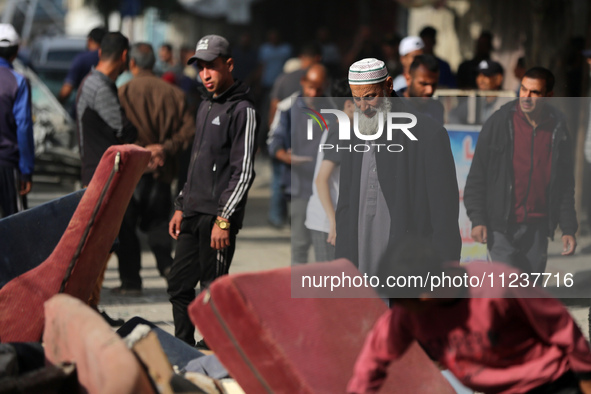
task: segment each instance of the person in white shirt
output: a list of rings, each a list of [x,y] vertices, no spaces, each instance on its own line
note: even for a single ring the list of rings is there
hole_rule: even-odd
[[[335,150],[331,149],[324,151],[319,149],[314,174],[313,193],[309,200],[307,208],[305,226],[310,230],[316,262],[335,260],[336,227],[335,212],[339,189],[340,167],[340,154]],[[335,82],[331,90],[336,107],[344,111],[352,121],[355,107],[352,97],[350,88],[347,78]],[[320,143],[335,146],[338,142],[338,127],[329,128],[324,131]]]

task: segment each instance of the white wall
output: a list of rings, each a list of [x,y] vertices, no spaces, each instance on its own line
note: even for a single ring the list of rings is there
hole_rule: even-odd
[[[72,35],[85,36],[95,27],[103,25],[103,21],[101,15],[95,10],[88,7],[84,6],[84,0],[67,0],[66,3],[67,11],[64,22],[65,32],[68,35]]]
[[[454,73],[462,60],[460,52],[458,39],[454,29],[453,20],[453,14],[449,11],[445,9],[436,9],[430,6],[412,8],[409,10],[408,27],[408,35],[418,35],[421,29],[428,25],[434,27],[437,31],[437,44],[434,50],[436,55],[449,63]]]

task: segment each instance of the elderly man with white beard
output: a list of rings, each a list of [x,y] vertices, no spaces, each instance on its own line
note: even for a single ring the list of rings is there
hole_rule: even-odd
[[[358,121],[357,132],[352,134],[350,141],[339,141],[343,146],[340,189],[336,217],[337,234],[336,256],[347,258],[356,264],[362,273],[379,276],[381,283],[385,283],[389,268],[379,264],[388,246],[396,247],[407,235],[421,236],[432,242],[442,261],[456,261],[460,260],[461,240],[458,223],[459,197],[455,167],[447,133],[441,124],[415,110],[392,91],[392,80],[383,61],[376,59],[363,59],[353,64],[349,70],[349,81],[356,108]],[[388,113],[400,113],[391,119],[391,123],[408,123],[408,118],[416,117],[416,125],[404,132],[400,127],[389,132],[391,124],[380,126],[380,122],[387,123]],[[357,145],[366,147],[362,149],[347,149]],[[395,145],[399,149],[385,149]]]

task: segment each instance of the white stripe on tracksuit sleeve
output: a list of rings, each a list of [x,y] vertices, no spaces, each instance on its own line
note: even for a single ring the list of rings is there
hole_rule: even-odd
[[[587,162],[591,164],[591,118],[588,124],[588,125],[585,143],[584,147],[584,151],[585,157]]]
[[[234,212],[239,203],[241,202],[249,188],[253,175],[253,167],[254,163],[253,156],[253,148],[255,140],[256,122],[256,116],[254,108],[246,108],[246,122],[244,140],[244,152],[239,180],[234,189],[230,197],[223,208],[221,216],[228,219]]]

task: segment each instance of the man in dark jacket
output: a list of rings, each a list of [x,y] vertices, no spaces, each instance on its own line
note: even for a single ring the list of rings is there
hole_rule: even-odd
[[[172,263],[172,239],[167,235],[170,212],[172,208],[171,183],[178,170],[178,162],[176,156],[183,150],[188,148],[195,131],[194,119],[187,106],[185,95],[182,90],[158,77],[152,72],[156,59],[152,46],[147,43],[135,43],[130,50],[129,69],[134,78],[126,84],[120,87],[118,93],[121,105],[130,121],[138,130],[137,144],[149,150],[153,154],[147,171],[140,179],[125,215],[119,235],[120,245],[118,252],[121,286],[113,289],[112,293],[124,295],[137,295],[141,292],[142,282],[140,274],[141,262],[141,254],[140,243],[136,233],[136,226],[147,234],[150,248],[156,258],[158,270],[162,276],[166,277]]]
[[[472,237],[476,242],[486,243],[494,261],[503,262],[529,272],[544,272],[547,258],[548,236],[553,237],[554,231],[559,223],[563,234],[563,255],[573,255],[576,247],[575,233],[578,227],[574,205],[574,181],[572,143],[564,116],[543,98],[553,96],[554,77],[549,70],[539,67],[534,67],[526,72],[521,82],[520,98],[501,107],[484,125],[480,134],[465,188],[464,200],[468,216],[472,222]]]
[[[279,112],[279,122],[272,132],[269,139],[269,152],[271,156],[285,165],[282,182],[290,201],[291,221],[291,257],[293,265],[307,263],[309,250],[312,245],[311,232],[305,227],[307,205],[313,190],[313,178],[316,159],[323,130],[313,126],[313,137],[308,140],[305,125],[309,116],[305,113],[323,106],[327,108],[325,101],[320,98],[324,96],[327,79],[327,70],[323,65],[315,64],[308,69],[300,81],[302,92],[288,108]],[[291,98],[286,99],[291,104]]]
[[[31,96],[29,84],[25,77],[14,71],[12,64],[18,53],[20,38],[11,24],[0,24],[0,218],[13,214],[26,209],[26,196],[31,190],[34,165],[34,150],[33,125],[31,111]]]
[[[254,157],[256,146],[256,133],[258,122],[249,88],[232,77],[233,60],[230,56],[229,43],[224,37],[209,34],[198,41],[195,55],[189,59],[189,63],[197,62],[200,77],[209,94],[200,105],[197,116],[195,136],[187,180],[183,189],[175,201],[175,213],[169,224],[169,234],[178,241],[175,258],[168,279],[168,291],[173,308],[173,315],[175,326],[175,336],[191,345],[195,345],[193,325],[188,316],[187,307],[194,300],[197,282],[203,290],[216,278],[227,273],[234,253],[236,236],[243,220],[248,191],[254,179]],[[198,345],[202,347],[206,344],[201,340]]]
[[[102,40],[108,31],[100,26],[90,31],[87,38],[87,51],[80,53],[73,59],[63,84],[57,97],[60,102],[64,104],[71,94],[71,93],[76,91],[84,78],[99,61],[99,51]]]
[[[444,109],[442,103],[432,98],[438,86],[439,70],[439,64],[434,56],[425,54],[416,56],[410,66],[409,72],[405,74],[407,87],[396,92],[397,95],[402,97],[411,98],[410,103],[419,111],[430,116],[442,124],[444,123]]]
[[[406,235],[411,234],[423,236],[430,240],[442,261],[456,261],[460,259],[461,241],[458,222],[459,198],[456,174],[448,134],[439,122],[412,109],[405,100],[392,98],[392,79],[387,73],[384,63],[376,59],[364,59],[350,66],[349,81],[357,109],[358,124],[355,128],[367,138],[375,137],[376,129],[371,127],[364,132],[365,124],[380,124],[374,120],[382,111],[384,124],[387,112],[410,113],[416,116],[417,124],[409,130],[417,140],[412,140],[400,130],[394,130],[389,140],[385,130],[377,140],[363,141],[358,134],[348,141],[339,141],[339,151],[343,152],[336,219],[337,232],[336,243],[336,256],[347,258],[358,265],[362,272],[383,277],[384,282],[389,268],[379,264],[388,247],[396,247]],[[394,123],[408,123],[408,120],[399,120],[395,118]],[[347,148],[349,144],[355,147],[349,152]]]

